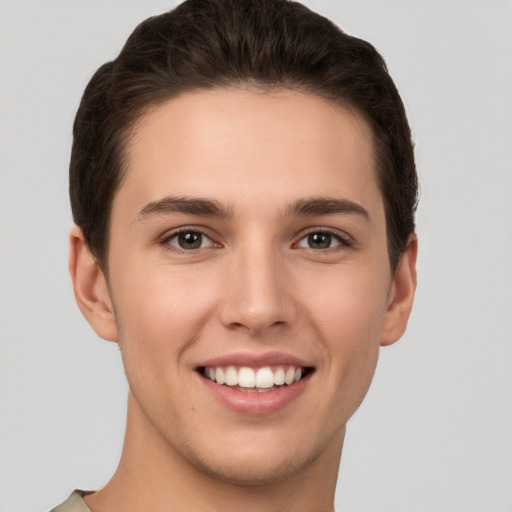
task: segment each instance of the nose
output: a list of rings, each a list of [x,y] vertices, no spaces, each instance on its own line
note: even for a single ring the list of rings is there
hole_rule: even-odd
[[[234,255],[230,263],[230,267],[226,273],[223,302],[221,306],[221,320],[225,327],[244,331],[254,336],[262,335],[270,329],[281,328],[291,324],[294,320],[296,315],[296,306],[293,299],[293,293],[285,261],[270,247],[253,247]]]

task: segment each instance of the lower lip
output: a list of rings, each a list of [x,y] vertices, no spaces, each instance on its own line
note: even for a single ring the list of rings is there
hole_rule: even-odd
[[[276,390],[264,392],[251,392],[239,391],[228,386],[224,385],[220,385],[198,374],[198,376],[202,382],[218,401],[228,408],[238,413],[254,416],[260,416],[274,413],[282,409],[296,399],[299,395],[303,393],[309,381],[311,374],[306,375],[301,380],[290,385],[285,385]]]

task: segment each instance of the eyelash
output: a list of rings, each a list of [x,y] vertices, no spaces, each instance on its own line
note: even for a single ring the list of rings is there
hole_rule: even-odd
[[[338,242],[337,246],[318,249],[310,247],[302,247],[305,249],[309,249],[316,252],[341,250],[351,248],[353,244],[350,237],[337,231],[331,229],[321,228],[311,228],[305,232],[297,242],[292,245],[297,248],[301,242],[312,235],[326,235]],[[182,234],[196,234],[202,237],[201,246],[205,238],[211,242],[211,247],[207,248],[218,248],[222,246],[201,230],[196,228],[183,227],[174,231],[163,239],[160,244],[169,250],[191,254],[196,253],[206,247],[200,247],[193,249],[186,249],[172,245],[170,241],[178,237]]]
[[[216,248],[221,246],[201,230],[196,228],[183,227],[175,230],[163,239],[161,243],[166,249],[179,252],[183,252],[191,254],[196,254],[199,250],[204,249],[204,247],[200,247],[196,249],[184,249],[180,247],[171,245],[170,241],[178,237],[182,234],[195,234],[199,235],[204,239],[210,240],[211,244]]]
[[[327,235],[338,242],[339,246],[325,248],[324,251],[331,251],[347,249],[352,247],[353,245],[351,238],[347,235],[336,230],[329,229],[325,228],[311,228],[306,231],[296,244],[293,245],[297,246],[301,242],[309,237],[309,236],[318,234]],[[308,248],[319,252],[323,249],[318,249]]]

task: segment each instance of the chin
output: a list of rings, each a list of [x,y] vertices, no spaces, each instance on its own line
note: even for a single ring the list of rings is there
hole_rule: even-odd
[[[323,458],[331,458],[336,452],[341,450],[344,434],[344,428],[340,436],[334,435],[335,439],[320,436],[314,443],[314,436],[294,435],[290,430],[284,436],[282,432],[273,432],[269,429],[262,432],[248,431],[243,434],[232,432],[227,438],[220,435],[204,439],[198,444],[185,441],[180,447],[181,457],[198,470],[216,480],[239,486],[255,486],[270,485],[294,478],[295,476],[308,474],[308,468],[314,466],[316,461]]]
[[[283,454],[275,454],[271,457],[266,457],[261,454],[240,454],[224,453],[222,457],[218,456],[209,458],[204,457],[196,457],[195,463],[196,467],[213,478],[233,485],[246,486],[254,486],[271,485],[291,478],[312,464],[316,457],[305,457],[303,453],[290,456]]]

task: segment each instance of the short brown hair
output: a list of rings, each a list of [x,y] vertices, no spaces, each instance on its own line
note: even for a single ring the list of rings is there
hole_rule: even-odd
[[[146,107],[161,103],[184,92],[230,86],[247,85],[263,88],[288,88],[310,93],[347,105],[361,114],[373,130],[377,167],[377,177],[385,206],[389,260],[394,271],[413,231],[418,187],[411,134],[403,104],[381,56],[370,43],[346,34],[330,21],[297,2],[284,0],[187,0],[173,10],[146,20],[136,27],[117,58],[99,67],[86,88],[75,119],[70,167],[70,196],[74,221],[82,229],[89,248],[105,272],[107,268],[110,212],[114,195],[122,180],[124,169],[123,157],[129,131]]]

